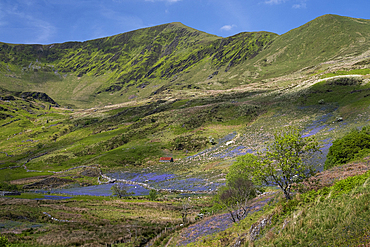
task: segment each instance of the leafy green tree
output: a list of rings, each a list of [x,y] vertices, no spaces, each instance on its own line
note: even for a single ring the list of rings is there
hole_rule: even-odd
[[[236,163],[235,161],[229,168],[228,175],[227,173],[226,178],[227,184],[229,184],[233,181],[239,178],[242,178],[248,180],[252,179],[251,178],[250,174],[247,172],[248,164],[254,162],[258,160],[256,156],[252,155],[246,155],[242,156],[239,156]]]
[[[156,190],[152,189],[151,189],[149,193],[149,200],[152,200],[153,201],[157,199],[158,197],[158,192]]]
[[[129,188],[129,186],[123,183],[115,183],[111,188],[112,192],[113,190],[113,195],[117,195],[120,198],[132,195],[135,193],[131,192],[128,192]]]
[[[253,181],[257,184],[274,184],[280,187],[284,194],[287,200],[291,199],[291,185],[313,175],[314,171],[312,165],[308,163],[310,157],[321,152],[319,148],[319,143],[312,137],[303,138],[300,132],[300,130],[294,127],[288,127],[279,131],[274,134],[274,140],[268,144],[265,153],[256,158],[251,154],[238,158],[236,163],[243,163],[237,165],[245,165],[247,173],[250,173],[253,178]]]

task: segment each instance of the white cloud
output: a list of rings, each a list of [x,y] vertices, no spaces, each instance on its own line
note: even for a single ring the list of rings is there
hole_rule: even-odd
[[[308,1],[306,0],[297,0],[295,1],[296,3],[292,5],[292,8],[297,9],[303,9],[307,7],[306,2]],[[277,5],[282,4],[291,0],[265,0],[264,3],[266,4],[273,5]]]
[[[237,26],[233,24],[234,25],[225,25],[219,29],[222,31],[229,31],[233,28]]]
[[[266,0],[265,3],[267,4],[274,5],[281,4],[287,1],[285,0]]]
[[[302,9],[306,8],[306,0],[303,0],[298,3],[293,5],[292,8],[297,9]]]
[[[0,4],[2,11],[0,17],[0,22],[2,27],[11,28],[17,29],[15,22],[26,24],[21,28],[20,27],[21,32],[30,33],[34,34],[27,40],[21,43],[47,43],[55,32],[55,27],[50,23],[37,17],[35,14],[27,13],[21,8],[22,5],[17,3],[23,3],[23,1],[15,2]],[[4,21],[4,19],[9,20],[11,21]]]

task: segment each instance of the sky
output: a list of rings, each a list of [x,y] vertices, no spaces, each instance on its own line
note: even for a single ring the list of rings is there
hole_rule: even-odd
[[[83,41],[110,36],[134,30],[172,22],[180,22],[189,27],[212,34],[223,37],[231,36],[241,32],[266,31],[282,34],[300,26],[320,16],[327,14],[334,14],[365,19],[370,19],[370,0],[364,0],[0,0],[0,42],[20,44],[44,44],[61,43],[69,41]]]

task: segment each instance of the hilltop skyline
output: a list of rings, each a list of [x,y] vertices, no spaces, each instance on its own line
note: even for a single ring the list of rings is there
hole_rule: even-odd
[[[0,42],[19,44],[42,44],[61,43],[69,41],[83,41],[110,36],[142,28],[173,22],[180,22],[189,27],[212,34],[223,37],[231,36],[241,32],[266,31],[282,34],[300,26],[320,16],[327,14],[334,14],[356,18],[369,19],[370,15],[366,10],[370,8],[370,2],[362,0],[349,1],[289,0],[250,0],[246,1],[236,0],[223,1],[217,0],[108,0],[101,1],[95,0],[82,0],[78,1],[66,0],[2,0],[0,4]]]

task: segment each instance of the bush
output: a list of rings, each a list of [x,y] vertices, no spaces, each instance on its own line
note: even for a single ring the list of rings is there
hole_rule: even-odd
[[[0,236],[0,247],[7,247],[8,245],[8,239],[4,236]]]
[[[240,176],[228,182],[226,186],[220,188],[217,195],[215,196],[218,200],[221,205],[227,209],[233,222],[237,222],[241,220],[247,216],[251,210],[249,206],[250,202],[256,195],[256,188],[252,181],[244,177]]]
[[[250,211],[250,200],[257,196],[257,188],[251,180],[250,174],[247,171],[247,163],[256,161],[256,157],[252,155],[246,155],[238,158],[238,162],[233,163],[230,167],[228,173],[226,177],[226,186],[220,187],[217,194],[214,197],[214,201],[221,207],[227,209],[233,222],[237,222],[247,216]]]
[[[258,115],[258,114],[261,109],[261,107],[256,105],[245,104],[238,106],[238,114],[242,116],[250,116],[254,117]]]
[[[200,136],[196,136],[192,134],[189,135],[179,136],[174,139],[173,140],[170,144],[173,150],[183,150],[196,151],[200,150],[208,144],[208,139],[205,137]]]
[[[345,194],[350,192],[355,188],[361,185],[364,185],[368,180],[370,176],[370,171],[369,171],[365,173],[357,176],[349,177],[340,181],[336,182],[332,188],[333,192],[337,193],[338,194]]]
[[[156,190],[152,189],[151,189],[148,196],[149,200],[153,201],[157,199],[158,198],[158,194]]]
[[[128,192],[129,188],[129,186],[123,183],[117,183],[112,186],[111,189],[113,193],[113,195],[117,195],[120,198],[129,196],[135,194],[132,192]]]
[[[17,191],[18,189],[19,188],[15,185],[12,185],[5,182],[1,182],[3,183],[0,183],[0,190],[5,191]]]
[[[330,80],[327,81],[326,84],[331,85],[345,86],[352,85],[357,85],[361,83],[362,81],[362,79],[360,78],[348,77],[345,77],[341,78],[337,78]]]
[[[365,127],[359,132],[356,128],[342,138],[337,140],[333,142],[333,145],[329,149],[326,162],[325,161],[324,169],[328,169],[337,165],[344,164],[350,161],[359,156],[364,156],[370,148],[370,127]]]

